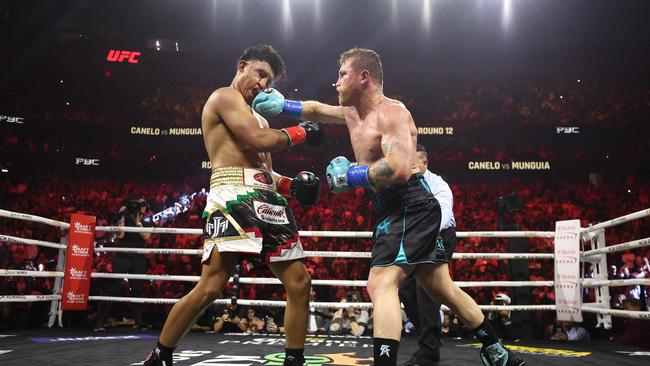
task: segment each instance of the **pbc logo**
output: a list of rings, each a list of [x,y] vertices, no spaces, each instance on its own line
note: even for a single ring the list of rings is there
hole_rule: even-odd
[[[87,278],[87,271],[79,270],[73,267],[70,267],[70,269],[69,274],[71,279],[86,280]]]
[[[579,134],[580,132],[579,127],[573,126],[575,127],[568,127],[563,126],[559,127],[556,127],[556,133],[559,134]]]
[[[218,237],[222,234],[224,234],[229,227],[229,221],[223,217],[214,217],[207,223],[205,228],[206,234],[213,238]]]
[[[97,166],[101,165],[99,163],[100,159],[92,159],[80,158],[76,158],[75,164],[77,165],[92,166]]]
[[[255,180],[261,183],[266,184],[272,184],[273,182],[273,180],[271,176],[268,172],[259,172],[261,173],[256,173],[253,177]]]
[[[24,118],[20,117],[16,117],[10,116],[0,115],[0,122],[5,121],[9,123],[23,124],[24,122]]]
[[[84,302],[85,300],[85,296],[82,292],[82,294],[77,294],[71,291],[70,291],[66,293],[66,295],[68,302],[75,303]]]
[[[79,222],[74,222],[74,226],[76,231],[80,233],[90,234],[92,233],[92,229],[90,225],[86,225],[82,224]]]
[[[138,57],[141,55],[141,52],[134,51],[120,50],[116,50],[110,49],[106,59],[109,62],[124,62],[125,60],[129,63],[135,64],[139,63]]]
[[[89,254],[89,248],[83,248],[75,244],[73,244],[72,247],[72,256],[78,256],[87,257]]]

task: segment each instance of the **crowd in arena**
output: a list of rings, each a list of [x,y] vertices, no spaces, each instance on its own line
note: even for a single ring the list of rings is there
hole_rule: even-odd
[[[418,121],[443,121],[453,126],[474,126],[482,124],[573,125],[602,127],[615,124],[621,126],[643,123],[650,105],[650,90],[602,82],[573,80],[569,82],[522,82],[509,87],[490,86],[449,88],[428,94],[434,102],[420,103],[418,98],[423,92],[418,87],[387,88],[387,94],[403,100]],[[580,218],[582,227],[650,207],[650,186],[630,173],[628,177],[615,177],[590,183],[587,178],[548,182],[543,179],[511,180],[507,182],[476,182],[461,179],[449,181],[455,197],[454,210],[458,231],[499,230],[505,222],[521,230],[553,230],[556,220]],[[144,198],[150,205],[149,215],[171,207],[185,196],[197,192],[185,211],[163,225],[173,227],[201,228],[205,195],[199,193],[207,184],[207,176],[170,176],[168,180],[117,180],[100,177],[76,179],[54,174],[38,180],[15,177],[0,180],[1,209],[68,221],[70,214],[77,212],[97,216],[97,226],[115,224],[115,213],[125,198]],[[146,118],[147,124],[162,127],[199,127],[201,108],[211,89],[204,87],[169,87],[141,96],[141,104],[116,113],[106,101],[90,101],[94,108],[62,104],[56,109],[40,109],[16,103],[11,111],[34,121],[36,125],[64,121],[68,124],[96,125],[127,126],[139,118]],[[372,231],[374,222],[368,191],[353,190],[334,196],[324,185],[319,202],[308,209],[291,202],[300,230]],[[34,136],[6,128],[2,133],[3,151],[34,157],[79,149],[79,144],[67,137]],[[56,270],[57,249],[0,242],[0,269]],[[205,313],[212,321],[199,322],[197,329],[213,329],[216,323],[248,324],[241,331],[281,331],[281,322],[269,328],[269,317],[277,321],[280,314],[266,314],[261,310],[215,308]],[[362,259],[320,258],[311,257],[304,263],[314,279],[366,279],[369,261]],[[41,327],[47,320],[50,303],[0,303],[0,328]],[[452,267],[453,279],[460,281],[509,280],[508,261],[486,260],[455,260]],[[650,278],[650,249],[642,248],[608,256],[611,278]],[[147,254],[148,274],[199,275],[201,270],[199,256]],[[1,219],[2,234],[56,242],[65,234],[57,229],[23,221]],[[53,278],[0,277],[0,293],[5,294],[51,294],[55,283]],[[371,251],[371,240],[361,239],[304,237],[301,243],[309,251]],[[613,308],[648,310],[648,292],[644,286],[610,287]],[[142,297],[180,298],[192,288],[191,282],[145,281]],[[650,230],[648,220],[639,220],[606,230],[607,244],[615,244],[645,237]],[[313,299],[320,301],[346,301],[351,296],[364,303],[370,301],[364,288],[314,286]],[[202,247],[201,235],[152,235],[147,247],[197,249]],[[508,252],[507,239],[465,238],[458,241],[457,252]],[[242,286],[240,298],[282,299],[283,291],[276,285]],[[528,265],[530,281],[553,279],[553,261],[533,260]],[[490,304],[498,293],[510,293],[510,288],[466,288],[479,304]],[[162,325],[170,306],[153,304],[145,307],[145,323],[155,326]],[[92,145],[105,155],[122,161],[135,153],[115,143]],[[436,169],[436,162],[460,157],[462,152],[444,151],[428,146],[431,169],[444,176],[445,172]],[[503,214],[497,210],[498,197],[516,195],[521,199],[522,208]],[[98,272],[111,272],[115,254],[97,253],[93,269]],[[534,304],[554,304],[552,287],[532,288]],[[346,311],[313,312],[324,321],[314,332],[331,332],[328,322],[337,317],[343,319]],[[529,238],[529,252],[550,253],[553,249],[552,239]],[[96,246],[119,246],[120,242],[111,233],[97,232]],[[116,326],[130,315],[129,305],[115,307],[111,322]],[[539,335],[543,336],[544,327],[556,324],[549,314],[535,314],[539,321]],[[338,142],[330,142],[322,156],[333,157],[342,153]],[[477,147],[464,155],[498,155],[500,150]],[[447,314],[448,333],[457,335],[463,332],[452,325],[458,323],[453,314]],[[101,294],[108,280],[93,279],[91,294]],[[82,323],[92,327],[97,307],[93,302]],[[271,277],[270,271],[243,271],[242,277]],[[648,146],[621,146],[619,150],[637,154]],[[583,326],[596,337],[593,319],[588,317]],[[557,149],[535,149],[535,154],[557,154]],[[594,292],[584,292],[584,301],[594,301]],[[370,331],[372,313],[366,315],[368,326],[359,334]],[[584,266],[585,277],[592,275],[592,267]],[[286,94],[291,97],[304,98],[295,90]],[[129,282],[124,282],[124,295],[128,296]],[[53,92],[45,87],[33,93]],[[579,156],[582,148],[571,150]],[[305,161],[294,161],[297,166]]]

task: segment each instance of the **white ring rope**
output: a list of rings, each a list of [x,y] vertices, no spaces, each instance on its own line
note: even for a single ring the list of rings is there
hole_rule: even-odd
[[[60,295],[0,295],[0,303],[9,302],[25,302],[46,301],[53,301],[62,299]]]
[[[554,259],[554,253],[454,253],[452,259],[537,259]],[[183,249],[161,248],[139,248],[117,247],[105,247],[102,246],[93,248],[95,252],[116,252],[142,254],[171,254],[202,255],[202,249]],[[324,251],[305,251],[305,256],[310,257],[345,258],[371,258],[371,252],[346,252]],[[42,241],[5,235],[0,234],[0,241],[5,241],[10,243],[42,246],[60,249],[66,249],[65,245]]]
[[[90,275],[94,278],[130,279],[139,280],[151,280],[197,282],[201,276],[171,275],[157,275],[95,272]],[[554,281],[454,281],[460,287],[547,287],[554,286]],[[604,286],[615,287],[630,286],[639,285],[650,286],[650,279],[644,278],[640,279],[600,280],[585,279],[581,280],[582,286],[587,288]],[[64,277],[64,273],[59,271],[42,271],[12,270],[0,269],[0,277]],[[368,284],[366,280],[312,280],[312,285],[325,286],[337,286],[364,287]],[[276,278],[241,277],[239,281],[243,284],[270,284],[279,285],[282,283]],[[228,281],[232,283],[232,278]]]
[[[455,253],[452,259],[554,259],[554,253]],[[553,238],[556,233],[551,231],[511,231],[507,232],[489,231],[479,232],[456,232],[457,237],[520,238],[542,237]],[[151,228],[108,226],[98,226],[95,231],[116,232],[145,232],[161,234],[180,234],[201,235],[203,231],[199,229],[171,228]],[[513,287],[554,286],[554,281],[459,281],[455,283],[460,287]],[[91,273],[91,278],[106,278],[197,282],[200,276],[182,276],[104,273]],[[100,252],[120,252],[146,254],[179,254],[200,255],[202,250],[195,249],[175,249],[99,247],[94,250]],[[650,245],[650,237],[581,253],[583,258],[642,247]],[[604,309],[592,304],[583,304],[582,311],[628,318],[650,319],[650,312]],[[41,223],[67,230],[71,224],[38,216],[14,212],[0,209],[0,217],[4,217]],[[581,230],[583,234],[618,225],[650,215],[650,209],[646,209],[603,222]],[[589,279],[580,279],[583,287],[650,285],[650,279],[595,280]],[[319,231],[300,231],[299,236],[327,237],[372,238],[373,232]],[[89,296],[89,300],[171,304],[176,303],[179,299],[162,299],[96,296]],[[0,302],[60,301],[61,295],[0,295]],[[483,311],[503,310],[520,311],[547,310],[556,310],[556,305],[511,305],[507,306],[479,305]],[[63,271],[33,271],[0,269],[0,276],[63,277]],[[66,245],[5,235],[0,235],[0,241],[16,244],[36,245],[61,249],[65,249]],[[347,258],[370,258],[371,252],[340,252],[313,251],[304,253],[308,256]],[[313,285],[360,287],[368,285],[366,280],[311,280]],[[310,303],[310,307],[323,308],[372,308],[372,303],[324,303]],[[286,306],[285,301],[255,300],[238,299],[236,304],[259,306]],[[241,284],[282,284],[277,278],[239,278]],[[214,302],[220,304],[231,304],[231,299],[221,299]],[[448,309],[443,304],[442,309]]]
[[[633,311],[613,309],[603,309],[596,307],[587,306],[583,306],[580,310],[587,312],[595,313],[603,315],[609,315],[619,317],[637,319],[650,319],[650,312],[644,311]]]
[[[0,241],[4,242],[8,242],[14,244],[20,244],[33,245],[53,248],[60,249],[66,249],[66,245],[50,242],[31,239],[17,237],[6,235],[0,234]]]
[[[648,246],[650,245],[650,237],[644,238],[606,247],[605,248],[589,250],[582,253],[582,257],[588,257],[606,253],[610,253],[624,251],[629,249],[633,249]]]
[[[0,269],[0,277],[64,277],[64,272],[58,271],[38,271],[22,270]]]
[[[203,233],[203,229],[179,228],[130,227],[118,226],[96,226],[95,231],[114,232],[128,232],[166,234],[180,234],[199,235]],[[477,231],[475,232],[457,232],[456,237],[485,237],[498,238],[537,237],[545,237],[550,238],[554,237],[554,232],[550,231]],[[359,238],[372,238],[374,232],[366,231],[299,231],[300,237],[336,237]],[[0,209],[0,217],[4,217],[36,222],[58,227],[64,229],[68,229],[70,225],[67,223],[38,216]]]
[[[606,228],[622,224],[629,221],[634,220],[648,216],[650,216],[650,208],[646,209],[629,214],[600,223],[583,229],[582,232],[587,233]]]
[[[29,214],[13,212],[11,211],[0,209],[0,217],[4,217],[16,219],[41,223],[51,226],[58,227],[62,229],[68,229],[71,224],[64,222]]]
[[[650,312],[636,311],[629,311],[613,309],[604,309],[588,306],[583,306],[582,311],[627,318],[642,319],[650,319]],[[147,298],[118,297],[98,296],[89,296],[89,300],[94,301],[108,301],[138,303],[167,304],[173,304],[179,301],[179,299]],[[551,311],[556,310],[556,305],[478,305],[484,311],[496,311],[500,310],[519,311]],[[23,302],[46,301],[61,300],[61,295],[0,295],[0,303],[5,302]],[[318,308],[339,309],[351,308],[349,307],[367,309],[372,308],[372,304],[368,303],[312,302],[309,307]],[[257,300],[250,300],[238,299],[236,304],[246,306],[259,306],[282,307],[287,304],[283,301]],[[220,299],[213,302],[216,304],[231,304],[231,299]],[[448,308],[443,305],[442,309],[447,310]]]

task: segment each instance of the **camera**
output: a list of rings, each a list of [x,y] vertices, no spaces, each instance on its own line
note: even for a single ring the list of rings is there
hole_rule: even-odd
[[[149,205],[146,200],[142,199],[128,199],[124,201],[123,200],[122,206],[127,208],[126,209],[126,213],[130,215],[136,214],[136,213],[140,212],[142,208],[146,208],[147,210],[149,209]]]

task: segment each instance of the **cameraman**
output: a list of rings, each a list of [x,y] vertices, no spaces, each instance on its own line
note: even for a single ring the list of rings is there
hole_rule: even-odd
[[[498,334],[502,335],[502,338],[506,340],[512,340],[513,336],[512,327],[512,323],[509,310],[500,310],[496,311],[490,311],[487,316],[487,317],[494,327]],[[498,293],[490,304],[495,305],[511,305],[511,298],[507,294],[503,293]]]
[[[126,199],[122,204],[118,212],[116,225],[124,227],[144,227],[142,220],[147,211],[149,206],[144,199],[135,200],[131,199]],[[146,274],[147,266],[147,259],[141,254],[118,252],[112,264],[112,273]],[[122,247],[135,248],[144,248],[150,237],[151,233],[126,233],[122,231],[115,235],[120,241]],[[105,323],[113,307],[113,301],[100,302],[95,331],[105,331]],[[123,280],[119,279],[109,280],[104,295],[107,296],[120,296],[122,291]],[[145,329],[149,327],[142,321],[142,304],[132,303],[132,313],[135,323],[134,328]],[[143,280],[128,280],[130,287],[132,297],[140,297],[142,293]]]

